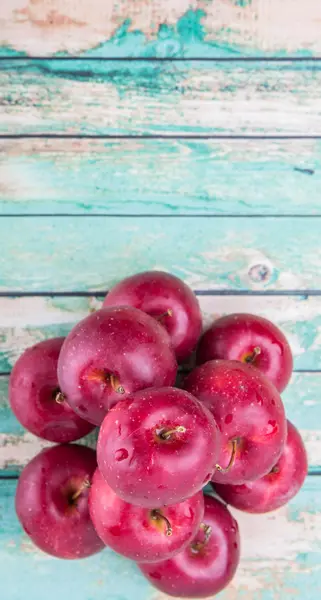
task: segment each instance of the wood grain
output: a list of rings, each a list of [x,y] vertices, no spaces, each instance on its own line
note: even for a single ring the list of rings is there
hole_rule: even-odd
[[[84,53],[105,56],[227,56],[241,52],[245,54],[262,53],[282,56],[286,53],[307,54],[320,54],[321,47],[319,31],[321,12],[319,0],[281,0],[225,0],[155,0],[151,3],[144,0],[93,0],[89,3],[79,0],[3,0],[0,9],[0,23],[5,53],[25,52],[31,55],[51,55],[61,51],[73,54]]]
[[[321,591],[320,573],[321,547],[321,515],[319,509],[320,477],[308,477],[305,486],[296,498],[286,507],[265,516],[248,515],[233,511],[239,524],[242,543],[240,567],[233,582],[219,597],[223,600],[284,600],[297,600],[301,598],[319,598]],[[22,600],[30,596],[34,600],[43,600],[44,591],[50,581],[50,598],[61,597],[62,584],[67,595],[73,598],[103,600],[119,600],[127,597],[129,589],[132,597],[142,600],[164,600],[170,598],[157,592],[143,579],[134,563],[124,559],[107,549],[101,553],[83,561],[59,561],[44,554],[35,548],[22,531],[14,512],[15,481],[2,481],[0,488],[0,511],[5,516],[0,525],[0,556],[2,589],[10,591],[10,600]],[[19,565],[19,575],[17,578],[17,565]]]
[[[305,62],[279,65],[254,62],[243,66],[239,63],[179,62],[131,61],[109,62],[77,60],[73,61],[9,61],[1,64],[1,91],[3,108],[0,118],[0,134],[28,134],[161,135],[264,135],[316,135],[321,133],[321,63]]]
[[[286,217],[281,219],[269,217],[244,219],[238,218],[178,217],[170,219],[166,217],[53,217],[22,217],[2,218],[0,222],[0,235],[2,251],[0,257],[0,292],[11,292],[17,290],[22,292],[106,290],[116,281],[139,270],[158,269],[168,270],[185,280],[193,289],[266,290],[321,290],[320,262],[321,258],[320,237],[320,220],[315,217],[298,218]]]
[[[271,320],[281,328],[289,340],[294,355],[295,369],[314,370],[321,369],[321,297],[308,297],[274,296],[270,297],[242,296],[220,296],[214,295],[199,297],[205,328],[217,317],[235,312],[247,312],[263,316]],[[66,335],[75,324],[101,305],[101,297],[72,297],[68,298],[53,296],[54,297],[0,298],[0,373],[10,371],[16,360],[26,348],[49,337]]]
[[[0,214],[60,213],[69,214],[116,214],[216,214],[220,215],[237,214],[321,214],[321,140],[185,140],[125,139],[119,140],[16,139],[2,141],[0,148]]]

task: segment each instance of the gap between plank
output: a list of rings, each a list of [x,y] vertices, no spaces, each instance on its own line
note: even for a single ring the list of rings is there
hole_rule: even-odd
[[[16,62],[23,61],[31,62],[42,61],[50,62],[55,61],[78,61],[93,62],[97,61],[108,62],[204,62],[223,63],[246,62],[287,63],[291,62],[298,63],[302,62],[309,63],[321,62],[321,57],[287,56],[288,57],[266,56],[259,55],[257,56],[244,56],[222,57],[182,57],[177,56],[167,57],[159,57],[143,56],[135,57],[131,56],[125,57],[81,56],[74,55],[63,56],[21,55],[15,56],[0,56],[0,62],[8,62],[12,61]]]
[[[196,296],[281,296],[297,296],[307,298],[310,296],[321,296],[321,290],[316,289],[288,290],[253,290],[213,289],[201,289],[199,290],[193,290]],[[103,297],[108,293],[108,290],[85,290],[70,291],[66,290],[62,291],[48,290],[32,291],[9,290],[11,291],[0,291],[0,298],[44,297],[90,297],[94,296]]]
[[[273,134],[266,135],[254,134],[243,135],[239,134],[234,135],[230,134],[185,134],[181,135],[175,134],[89,134],[53,134],[48,132],[46,133],[40,133],[10,134],[0,133],[0,139],[8,140],[33,139],[56,139],[60,140],[67,139],[75,140],[82,139],[102,140],[135,139],[146,139],[157,140],[159,139],[178,140],[248,140],[321,140],[321,134],[279,134],[281,135]]]
[[[100,213],[20,213],[11,213],[0,215],[0,218],[41,218],[45,217],[54,218],[123,218],[169,218],[173,219],[182,218],[217,218],[221,219],[232,218],[260,218],[258,219],[271,218],[275,219],[282,218],[301,218],[320,218],[321,214],[254,214],[239,214],[235,213],[225,214],[207,213],[175,214],[152,214],[145,213],[141,214],[137,213],[105,213]]]

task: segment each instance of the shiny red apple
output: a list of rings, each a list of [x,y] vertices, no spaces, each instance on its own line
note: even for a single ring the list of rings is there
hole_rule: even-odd
[[[288,420],[287,424],[288,428],[287,438],[283,452],[279,459],[268,474],[261,478],[251,482],[236,486],[215,484],[215,489],[220,496],[229,504],[238,509],[251,513],[263,513],[272,511],[286,504],[298,493],[304,482],[307,472],[307,457],[303,441],[299,433],[292,423]]]
[[[238,360],[244,363],[249,363],[255,366],[269,378],[281,393],[290,380],[293,368],[293,361],[291,349],[287,340],[281,330],[268,320],[259,316],[250,314],[236,313],[218,319],[212,325],[202,336],[197,351],[197,363],[202,364],[210,360],[217,359]]]
[[[90,518],[88,504],[88,496],[91,479],[96,467],[96,456],[94,451],[86,447],[75,445],[59,445],[44,450],[31,460],[21,473],[17,488],[15,502],[17,515],[25,531],[31,539],[41,550],[59,558],[72,559],[87,557],[101,550],[105,546],[94,529]]]
[[[64,443],[80,439],[91,431],[95,427],[83,419],[72,410],[60,390],[58,384],[57,369],[58,359],[64,338],[60,337],[40,342],[29,348],[22,354],[13,367],[9,383],[9,397],[11,408],[19,422],[28,430],[34,434],[47,440],[54,442]]]
[[[133,560],[140,562],[151,562],[172,557],[187,546],[197,533],[204,514],[204,503],[202,491],[198,492],[185,501],[166,507],[154,509],[142,508],[128,503],[119,498],[106,482],[97,468],[94,475],[89,497],[89,506],[91,518],[97,532],[103,542],[117,552]]]
[[[99,469],[109,485],[121,498],[130,503],[153,509],[180,502],[199,491],[210,479],[216,464],[220,443],[220,436],[214,419],[206,407],[185,391],[169,387],[141,391],[118,403],[106,416],[101,427],[98,439],[97,456]]]
[[[194,369],[185,380],[184,388],[196,397],[210,410],[216,421],[221,432],[222,442],[218,465],[213,475],[212,480],[219,483],[241,484],[258,478],[268,473],[278,460],[283,450],[287,431],[284,407],[280,396],[274,385],[254,366],[236,361],[212,360]]]
[[[61,350],[58,363],[58,376],[60,387],[70,405],[80,416],[94,424],[100,425],[108,410],[120,399],[132,392],[146,388],[174,384],[177,370],[175,355],[170,346],[169,336],[163,327],[154,319],[140,310],[130,307],[103,308],[90,315],[75,326],[66,338]]]
[[[172,344],[179,362],[186,360],[194,349],[201,333],[202,323],[202,317],[198,301],[192,290],[179,278],[169,273],[158,271],[147,271],[129,277],[121,281],[110,290],[104,301],[104,306],[129,305],[140,309],[157,319],[167,330],[170,336]]]
[[[173,558],[153,564],[143,564],[139,565],[141,571],[156,588],[172,596],[195,598],[202,598],[215,595],[225,588],[231,581],[236,571],[239,562],[240,552],[240,539],[237,523],[223,503],[213,498],[205,496],[205,510],[203,522],[193,541],[180,553]]]

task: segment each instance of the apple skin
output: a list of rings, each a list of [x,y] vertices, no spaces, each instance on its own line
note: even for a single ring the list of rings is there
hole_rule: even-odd
[[[290,380],[293,368],[293,359],[291,349],[287,340],[281,330],[268,320],[260,316],[243,313],[235,313],[216,320],[208,330],[202,335],[197,351],[197,365],[215,359],[238,360],[244,362],[250,362],[270,379],[279,392],[283,391]],[[255,348],[259,348],[260,352],[256,357],[253,353]]]
[[[201,547],[205,537],[204,531],[200,528],[198,534],[187,548],[173,558],[153,564],[139,564],[140,570],[155,587],[163,592],[172,596],[195,598],[202,598],[215,595],[225,588],[231,581],[239,564],[240,552],[240,537],[237,523],[223,503],[211,497],[205,496],[205,511],[203,524],[210,527],[211,531],[208,541]],[[198,548],[194,545],[199,544]]]
[[[154,509],[180,502],[199,491],[210,479],[215,467],[220,447],[220,435],[214,419],[208,410],[192,396],[183,390],[167,387],[141,391],[118,403],[105,417],[99,433],[97,448],[98,466],[104,478],[117,495],[127,502],[143,507]],[[162,438],[174,429],[167,439]],[[184,431],[176,431],[180,427]]]
[[[282,454],[270,473],[259,479],[239,486],[223,485],[215,484],[214,488],[219,495],[229,504],[240,510],[251,513],[264,513],[272,511],[286,504],[298,493],[304,482],[308,469],[306,451],[301,436],[298,431],[290,421],[287,421],[288,430],[286,443]]]
[[[163,327],[154,319],[140,310],[130,307],[116,307],[101,309],[90,315],[75,326],[66,338],[61,350],[58,362],[58,378],[61,390],[66,396],[69,404],[81,417],[96,425],[100,425],[109,409],[122,398],[130,393],[146,388],[174,384],[177,370],[176,358],[170,345],[169,336]],[[111,376],[118,382],[113,386]]]
[[[285,444],[287,428],[284,407],[280,396],[274,385],[254,366],[235,361],[213,360],[202,365],[193,370],[184,382],[184,388],[201,401],[212,413],[221,432],[222,438],[221,450],[218,463],[222,468],[227,468],[233,452],[233,440],[237,444],[234,463],[228,471],[223,473],[216,469],[211,480],[223,484],[239,484],[254,480],[268,473],[279,459]]]
[[[202,329],[202,317],[198,301],[192,290],[179,278],[171,274],[160,271],[147,271],[126,278],[114,286],[107,295],[104,301],[104,306],[115,306],[126,305],[133,306],[156,318],[160,317],[160,322],[168,331],[178,362],[186,361],[196,346]],[[170,315],[165,314],[168,310],[172,311]]]
[[[17,419],[28,431],[44,439],[58,443],[65,443],[78,440],[93,430],[94,426],[83,419],[73,411],[65,400],[58,403],[56,397],[59,391],[57,372],[58,357],[64,340],[63,336],[42,341],[25,350],[13,367],[9,383],[9,399],[11,408]]]
[[[74,445],[59,445],[44,450],[31,460],[21,473],[18,483],[15,501],[17,515],[23,528],[35,545],[45,552],[53,556],[65,559],[74,559],[87,557],[101,550],[105,546],[95,531],[90,518],[88,504],[88,488],[81,489],[85,481],[90,482],[96,467],[96,456],[94,451],[89,448],[73,444]],[[72,495],[81,492],[76,500],[72,501]]]
[[[180,503],[159,509],[160,516],[156,515],[151,509],[142,508],[128,503],[119,498],[106,482],[97,468],[94,475],[89,497],[89,508],[92,521],[99,536],[107,546],[126,557],[139,562],[153,562],[172,557],[186,547],[196,534],[201,523],[204,513],[204,501],[202,491],[198,492],[190,498]],[[168,527],[163,516],[169,521],[172,531],[171,535],[167,535]]]

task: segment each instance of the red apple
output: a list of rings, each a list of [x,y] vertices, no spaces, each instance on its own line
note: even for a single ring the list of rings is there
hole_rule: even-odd
[[[107,412],[117,401],[130,393],[146,388],[174,384],[177,370],[176,360],[166,331],[157,321],[138,309],[130,307],[103,308],[90,315],[75,326],[67,337],[62,347],[58,363],[58,376],[60,387],[72,408],[81,416],[96,425],[100,425]]]
[[[307,472],[307,457],[303,441],[298,431],[290,421],[287,420],[288,430],[286,443],[282,454],[277,462],[269,473],[263,477],[252,482],[236,486],[215,484],[215,488],[218,494],[229,504],[241,510],[251,513],[263,513],[272,511],[286,504],[298,493],[304,482]]]
[[[199,399],[212,413],[222,434],[222,445],[217,467],[212,480],[219,483],[239,484],[256,479],[268,473],[278,460],[283,449],[286,437],[286,421],[283,403],[279,394],[274,385],[254,366],[236,361],[217,360],[208,362],[196,368],[186,379],[184,385],[185,389]]]
[[[119,498],[106,482],[97,468],[94,475],[89,497],[89,506],[91,518],[97,532],[103,542],[117,552],[133,560],[141,562],[151,562],[172,557],[188,545],[197,533],[204,514],[204,504],[203,495],[201,491],[183,502],[166,507],[155,509],[142,508],[128,503]]]
[[[202,323],[202,317],[198,301],[192,290],[180,279],[169,273],[158,271],[147,271],[124,279],[110,290],[104,301],[104,306],[129,305],[140,309],[157,319],[167,330],[170,336],[172,344],[179,362],[186,360],[194,349],[201,333]]]
[[[214,470],[219,450],[220,438],[216,423],[210,412],[188,393],[175,388],[161,388],[141,391],[118,403],[105,417],[98,437],[97,456],[99,469],[109,485],[123,500],[144,507],[154,509],[180,502],[198,491],[209,481]]]
[[[239,313],[225,316],[215,321],[209,329],[202,335],[197,351],[197,363],[201,364],[214,359],[238,360],[244,363],[249,363],[255,366],[269,378],[280,392],[284,390],[290,379],[293,367],[293,361],[291,349],[283,333],[272,323],[266,319],[255,315]]]
[[[44,450],[31,460],[21,473],[17,487],[15,503],[17,515],[25,531],[32,540],[41,550],[59,558],[72,559],[87,557],[101,550],[105,546],[94,529],[90,518],[88,504],[88,490],[96,465],[96,458],[94,450],[78,445],[59,445]]]
[[[231,581],[236,571],[239,562],[240,552],[240,541],[237,523],[228,510],[220,501],[210,497],[205,497],[205,512],[203,522],[197,535],[187,548],[173,558],[152,564],[140,564],[139,567],[142,572],[155,587],[169,595],[174,596],[193,598],[202,598],[215,595],[225,588]]]
[[[29,348],[22,354],[15,364],[10,377],[9,388],[9,398],[12,410],[20,423],[28,430],[38,436],[50,441],[64,443],[76,440],[88,434],[95,427],[84,420],[72,410],[63,395],[59,390],[57,372],[58,358],[64,338],[60,337],[40,342]]]

